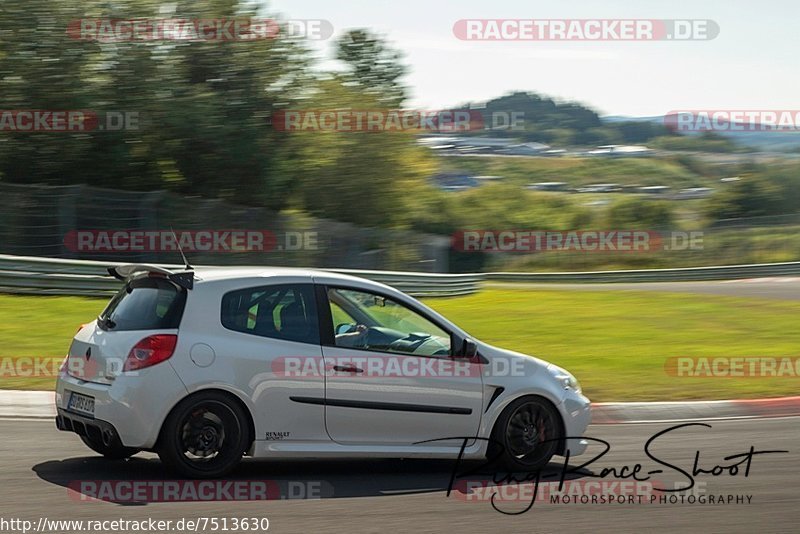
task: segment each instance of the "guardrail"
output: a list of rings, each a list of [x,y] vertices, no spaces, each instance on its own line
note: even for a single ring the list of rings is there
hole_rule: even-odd
[[[581,272],[523,273],[502,272],[488,273],[485,279],[493,281],[539,283],[617,283],[690,281],[727,280],[751,278],[800,275],[800,262],[776,263],[682,268]]]
[[[597,283],[725,280],[745,278],[800,275],[800,262],[664,269],[581,272],[525,273],[498,272],[494,273],[452,274],[357,270],[328,270],[365,278],[392,286],[416,297],[444,297],[464,295],[477,292],[484,281],[527,283]],[[0,255],[0,293],[48,295],[107,296],[119,288],[120,282],[108,275],[107,269],[119,263],[82,260],[70,260]],[[182,269],[181,265],[162,265],[167,268]],[[226,268],[219,266],[203,268]]]
[[[0,293],[48,295],[107,296],[119,290],[120,282],[107,274],[107,269],[120,263],[83,260],[68,260],[47,258],[0,255]],[[359,270],[342,270],[326,269],[330,271],[362,277],[392,286],[416,297],[439,297],[464,295],[477,292],[484,275],[468,274],[447,274],[404,272]],[[184,267],[180,265],[160,265],[167,268],[180,270]],[[204,266],[204,268],[229,268],[232,266]]]

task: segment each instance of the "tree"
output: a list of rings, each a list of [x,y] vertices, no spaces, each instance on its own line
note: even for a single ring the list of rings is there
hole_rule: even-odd
[[[611,228],[620,230],[633,229],[662,230],[671,228],[674,222],[673,206],[668,202],[641,198],[628,198],[618,202],[611,206],[608,212],[608,221]]]
[[[709,216],[715,219],[721,219],[763,216],[777,214],[781,201],[781,191],[779,187],[764,178],[750,175],[742,180],[728,184],[708,200],[706,210]]]
[[[348,68],[344,75],[344,82],[360,87],[365,93],[375,96],[380,105],[391,107],[400,107],[405,99],[406,91],[400,80],[405,74],[406,70],[401,61],[402,57],[399,52],[390,48],[383,40],[366,30],[357,29],[349,31],[340,38],[337,43],[337,59],[344,62]]]
[[[577,135],[577,143],[582,145],[595,146],[618,144],[622,141],[621,135],[615,130],[611,128],[601,127],[596,128],[590,128]]]
[[[156,0],[82,1],[80,5],[69,0],[4,0],[0,5],[3,29],[0,33],[0,94],[4,95],[2,109],[90,110],[102,117],[109,111],[137,114],[139,129],[118,131],[98,130],[79,134],[57,133],[0,132],[0,174],[6,182],[70,184],[80,183],[133,190],[163,189],[279,209],[284,206],[293,178],[278,171],[285,156],[285,136],[277,135],[264,120],[277,102],[288,105],[296,102],[307,82],[309,53],[293,39],[279,34],[275,39],[241,42],[206,42],[195,40],[136,40],[109,42],[73,39],[66,29],[80,19],[157,19],[171,17],[189,20],[265,18],[267,14],[254,10],[254,3],[244,0],[201,0],[173,3],[174,13],[163,13],[164,4]]]
[[[435,171],[430,153],[427,149],[416,144],[414,132],[388,131],[305,131],[284,134],[289,136],[293,154],[293,172],[297,179],[296,200],[299,206],[317,216],[346,221],[365,226],[390,227],[403,223],[407,218],[409,208],[415,201],[414,190],[425,185],[425,179]],[[318,84],[317,90],[308,105],[313,109],[360,109],[378,106],[380,95],[364,95],[358,87],[349,85],[336,75]]]

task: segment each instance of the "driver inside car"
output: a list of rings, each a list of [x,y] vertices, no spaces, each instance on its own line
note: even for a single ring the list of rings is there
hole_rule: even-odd
[[[335,345],[339,347],[358,348],[365,348],[368,330],[367,326],[359,323],[355,328],[348,332],[335,335]]]

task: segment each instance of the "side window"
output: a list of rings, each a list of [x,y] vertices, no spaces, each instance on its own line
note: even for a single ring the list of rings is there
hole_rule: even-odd
[[[348,327],[352,324],[357,322],[349,315],[337,304],[334,302],[330,301],[331,314],[333,322],[335,328],[343,328]]]
[[[221,320],[223,327],[235,331],[265,337],[315,344],[320,344],[317,312],[314,293],[313,284],[286,284],[250,288],[227,293],[222,297]]]
[[[422,356],[449,356],[451,351],[451,335],[417,312],[391,299],[368,292],[337,288],[332,288],[327,291],[334,330],[334,344],[338,347],[343,347]]]

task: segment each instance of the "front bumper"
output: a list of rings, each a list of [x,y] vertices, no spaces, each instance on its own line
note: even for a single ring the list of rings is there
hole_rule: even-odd
[[[571,457],[583,454],[588,446],[588,441],[582,438],[591,422],[591,403],[588,398],[577,392],[570,392],[564,399],[560,407],[565,427],[565,436],[569,439],[566,439],[564,449],[558,453],[564,455],[568,449]]]

